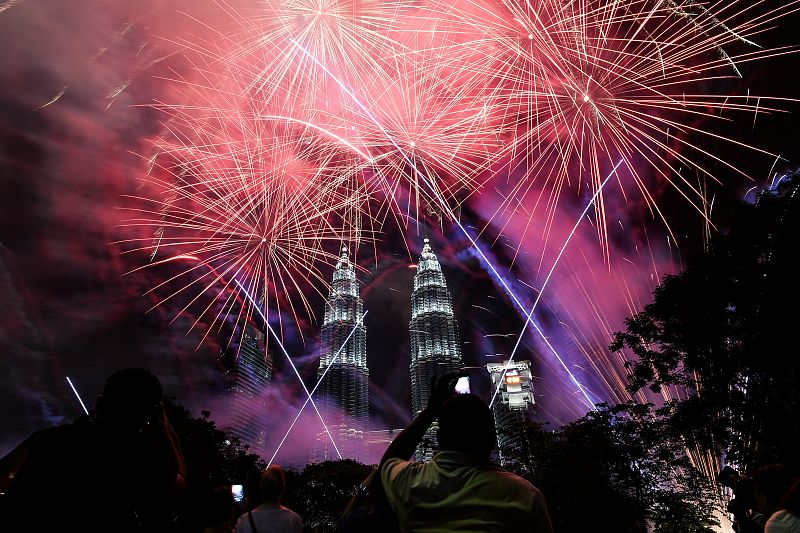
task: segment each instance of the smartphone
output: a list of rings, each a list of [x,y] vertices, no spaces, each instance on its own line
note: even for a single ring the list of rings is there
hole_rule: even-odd
[[[467,376],[461,376],[456,383],[455,388],[455,392],[459,394],[469,394],[471,393],[469,377]]]
[[[239,484],[233,484],[231,487],[231,492],[235,501],[238,502],[243,502],[243,485]]]

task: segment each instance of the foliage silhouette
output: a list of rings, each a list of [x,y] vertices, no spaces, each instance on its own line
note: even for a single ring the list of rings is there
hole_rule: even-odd
[[[691,464],[680,439],[675,437],[668,422],[654,411],[652,405],[629,404],[613,406],[599,404],[596,409],[580,419],[555,431],[546,431],[543,426],[531,425],[528,429],[532,459],[532,473],[525,476],[545,494],[554,528],[563,533],[588,531],[644,532],[649,522],[657,532],[711,532],[716,524],[712,517],[717,504],[712,486]]]
[[[685,272],[666,277],[654,293],[653,302],[626,321],[626,331],[616,333],[611,350],[629,349],[636,358],[629,363],[631,392],[646,388],[655,391],[674,385],[686,390],[690,399],[666,405],[673,426],[691,446],[721,454],[746,469],[766,462],[786,462],[797,466],[800,441],[800,363],[796,339],[800,310],[800,173],[793,174],[773,188],[763,191],[755,203],[740,205],[730,232],[711,239],[706,252],[692,260]]]

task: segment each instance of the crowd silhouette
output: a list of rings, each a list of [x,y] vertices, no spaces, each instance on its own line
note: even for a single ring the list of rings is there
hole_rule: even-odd
[[[314,530],[282,502],[287,489],[287,474],[276,464],[262,470],[256,484],[249,485],[241,502],[234,497],[238,487],[226,484],[212,489],[198,506],[193,520],[181,522],[170,510],[184,497],[192,482],[178,436],[167,417],[161,384],[154,375],[142,369],[126,369],[109,377],[91,415],[72,424],[37,431],[0,461],[2,477],[0,504],[0,531],[114,531],[127,532],[194,531],[206,533],[300,533]],[[543,493],[523,478],[490,463],[490,453],[495,445],[494,419],[487,405],[477,395],[453,393],[458,373],[447,373],[434,381],[428,407],[391,443],[378,466],[356,490],[335,527],[340,533],[503,532],[549,533],[553,531]],[[754,469],[750,476],[726,473],[737,497],[734,530],[741,533],[800,533],[800,481],[790,465],[771,464]],[[414,450],[434,420],[438,420],[441,451],[428,464],[411,461]]]

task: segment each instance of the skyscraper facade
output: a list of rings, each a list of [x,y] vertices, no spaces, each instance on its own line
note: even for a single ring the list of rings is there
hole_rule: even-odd
[[[368,396],[369,373],[366,358],[366,329],[363,323],[363,303],[360,297],[354,266],[349,259],[348,251],[345,247],[335,268],[329,295],[326,302],[323,326],[321,330],[320,364],[317,377],[321,380],[318,395],[320,409],[332,439],[325,435],[318,437],[313,459],[317,461],[338,459],[340,453],[342,457],[363,461],[366,457],[366,447],[364,433],[368,426],[369,403]]]
[[[227,348],[222,355],[227,367],[225,371],[221,397],[213,413],[220,428],[240,438],[243,443],[249,446],[251,452],[260,454],[265,452],[268,415],[267,411],[272,377],[273,363],[271,354],[266,351],[265,338],[262,332],[247,324],[237,344]]]
[[[426,237],[413,283],[412,302],[412,316],[409,326],[411,350],[410,372],[412,395],[412,409],[415,416],[426,406],[430,393],[430,384],[431,378],[452,370],[457,370],[463,367],[458,337],[457,324],[454,317],[451,295],[449,291],[439,262]],[[416,457],[418,461],[429,461],[438,450],[436,435],[438,425],[434,422],[417,448]]]
[[[528,419],[531,414],[534,402],[530,361],[506,361],[502,363],[488,363],[486,367],[491,377],[494,402],[492,407],[497,435],[499,456],[502,466],[518,473],[529,473],[532,459],[530,445],[527,435]]]

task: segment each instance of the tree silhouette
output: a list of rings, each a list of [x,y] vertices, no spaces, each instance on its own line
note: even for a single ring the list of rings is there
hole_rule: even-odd
[[[350,499],[355,493],[356,488],[369,474],[374,467],[348,459],[306,465],[302,472],[287,472],[287,491],[284,503],[302,516],[306,530],[316,533],[335,533],[338,520]]]
[[[247,452],[247,447],[241,443],[237,437],[232,436],[217,428],[210,418],[210,412],[204,410],[201,417],[193,417],[190,411],[173,399],[169,399],[164,402],[167,415],[178,437],[187,464],[187,491],[183,498],[178,501],[172,510],[174,527],[174,531],[192,531],[204,525],[205,510],[202,506],[206,496],[215,488],[222,485],[241,484],[247,488],[248,495],[252,500],[257,498],[256,490],[259,473],[265,466],[264,462],[256,455]]]
[[[532,473],[525,476],[544,493],[555,531],[566,533],[588,531],[615,531],[623,533],[643,533],[648,523],[658,532],[711,532],[716,524],[712,517],[716,506],[715,495],[709,482],[691,464],[680,439],[675,437],[668,422],[653,411],[652,406],[628,404],[613,406],[602,404],[584,417],[555,431],[547,431],[541,426],[531,425],[528,432],[532,454]]]
[[[728,460],[747,468],[762,463],[779,461],[797,464],[800,439],[800,388],[797,334],[800,316],[800,174],[785,177],[778,186],[763,191],[754,203],[739,205],[730,233],[712,238],[706,252],[692,260],[684,273],[666,277],[654,293],[653,302],[626,321],[626,331],[617,333],[611,350],[629,349],[636,357],[629,363],[631,392],[647,387],[654,391],[675,385],[687,391],[690,399],[666,405],[673,427],[685,437],[687,445],[727,455]]]

